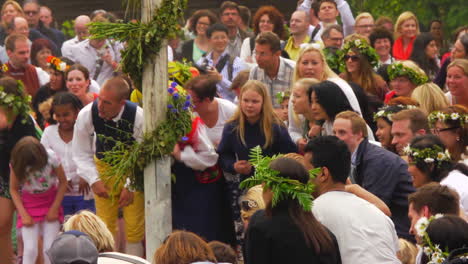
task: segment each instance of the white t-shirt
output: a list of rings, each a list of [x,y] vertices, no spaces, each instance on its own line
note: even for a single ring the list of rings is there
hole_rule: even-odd
[[[370,203],[350,193],[342,191],[331,191],[321,195],[315,200],[312,208],[314,216],[336,236],[338,243],[343,264],[368,263],[401,263],[398,259],[396,255],[399,248],[398,239],[393,222],[383,213],[376,207]]]
[[[465,213],[465,215],[468,215],[468,176],[462,173],[458,170],[453,170],[439,183],[442,185],[447,186],[453,189],[458,193],[460,200],[460,206],[463,210]]]
[[[212,143],[216,146],[218,145],[221,139],[224,126],[227,120],[229,120],[237,109],[237,106],[228,100],[219,98],[214,98],[218,103],[218,119],[216,125],[211,128],[206,127],[207,132],[208,136]]]

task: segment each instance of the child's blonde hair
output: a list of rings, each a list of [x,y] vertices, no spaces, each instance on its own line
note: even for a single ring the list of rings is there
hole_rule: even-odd
[[[83,210],[72,216],[64,223],[63,227],[64,231],[76,230],[84,233],[88,235],[92,239],[96,246],[99,252],[108,252],[115,251],[114,245],[115,245],[114,239],[112,234],[109,230],[106,225],[98,216],[91,212],[86,210]]]
[[[237,110],[232,117],[228,122],[237,122],[237,126],[235,128],[241,140],[242,144],[246,145],[245,138],[245,122],[247,121],[245,115],[242,111],[241,106],[243,97],[246,91],[254,91],[259,94],[262,98],[262,109],[260,113],[260,125],[265,141],[263,148],[269,147],[273,142],[273,124],[281,125],[284,126],[283,122],[280,119],[275,113],[272,104],[271,99],[266,87],[262,82],[255,80],[249,80],[241,89],[239,100],[239,106]]]
[[[399,241],[399,251],[397,252],[397,256],[401,262],[403,264],[415,264],[415,261],[418,250],[414,244],[404,239],[400,238]]]
[[[439,86],[432,82],[426,83],[419,86],[414,89],[411,95],[412,98],[416,100],[419,104],[421,109],[427,114],[432,113],[430,112],[441,110],[449,106],[449,103],[447,98]]]

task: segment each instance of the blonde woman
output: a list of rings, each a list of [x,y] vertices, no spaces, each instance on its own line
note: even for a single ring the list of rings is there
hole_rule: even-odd
[[[24,16],[24,13],[20,5],[15,1],[11,0],[6,0],[2,6],[1,13],[1,17],[2,27],[6,30],[8,24],[12,21],[14,17],[19,16]]]
[[[434,111],[440,110],[445,108],[449,106],[449,102],[442,91],[439,86],[432,82],[430,82],[419,86],[415,88],[411,96],[414,100],[418,101],[420,109],[424,111],[424,112],[428,114]]]
[[[294,72],[293,79],[293,83],[302,78],[314,78],[320,81],[328,80],[338,85],[345,95],[353,110],[361,115],[361,109],[356,96],[349,84],[338,76],[338,75],[331,70],[327,63],[323,52],[314,44],[305,47],[300,51]],[[304,120],[303,115],[296,115],[293,110],[292,102],[294,97],[290,98],[288,114],[289,124],[288,131],[293,141],[299,146],[299,150],[301,150],[301,146],[305,146],[302,134],[302,129],[301,125]]]
[[[407,60],[409,59],[413,49],[413,45],[416,37],[420,33],[419,24],[416,16],[412,12],[406,11],[401,14],[398,18],[396,23],[394,32],[395,42],[393,46],[393,55],[395,59],[400,60]]]
[[[375,26],[373,17],[370,13],[366,12],[363,12],[358,15],[355,19],[355,23],[354,28],[356,33],[364,36],[369,39],[370,34]]]
[[[86,234],[92,239],[96,246],[99,252],[111,252],[115,250],[115,244],[114,239],[112,234],[109,230],[106,225],[98,216],[91,212],[86,210],[83,210],[72,216],[64,223],[63,227],[64,231],[76,230],[82,232]]]
[[[241,215],[242,221],[244,225],[244,230],[247,229],[250,218],[256,211],[261,209],[265,209],[265,205],[262,194],[263,194],[263,188],[260,184],[247,190],[247,192],[241,197],[239,202],[241,210]]]
[[[447,76],[446,83],[449,91],[446,95],[451,105],[457,104],[461,104],[465,107],[468,107],[468,59],[457,59],[450,63],[447,69]]]

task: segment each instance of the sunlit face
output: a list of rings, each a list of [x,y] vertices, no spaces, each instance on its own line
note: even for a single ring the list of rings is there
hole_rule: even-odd
[[[318,100],[315,92],[312,92],[311,97],[311,108],[312,114],[315,120],[328,120],[330,119],[325,110],[320,104]]]
[[[410,128],[410,120],[400,120],[398,121],[394,121],[392,125],[391,133],[393,138],[392,141],[392,145],[395,145],[397,151],[400,155],[404,155],[403,150],[411,141],[415,136],[413,132]]]
[[[294,112],[298,114],[305,114],[309,112],[310,107],[309,100],[307,95],[306,88],[299,84],[295,84],[293,90],[293,94],[292,101]]]
[[[322,4],[321,2],[319,9],[318,16],[320,20],[326,23],[331,23],[335,21],[339,13],[336,7],[333,3],[327,2],[323,2]]]
[[[409,174],[412,176],[412,183],[415,188],[418,188],[430,182],[430,180],[428,176],[424,173],[415,165],[415,161],[412,157],[408,157],[409,164],[408,169]]]
[[[377,128],[376,135],[379,141],[382,145],[383,147],[387,148],[387,149],[391,147],[392,136],[391,135],[391,130],[392,126],[386,121],[381,118],[378,118],[376,124],[377,122]]]
[[[240,105],[242,113],[243,113],[248,121],[252,123],[257,121],[260,118],[262,110],[263,102],[263,97],[257,92],[253,90],[246,90],[241,95],[241,101]]]
[[[54,116],[56,120],[59,124],[59,129],[65,131],[69,131],[73,130],[73,127],[77,118],[78,113],[79,111],[74,108],[71,104],[67,104],[63,105],[58,105],[54,106],[53,110],[54,112]]]
[[[19,13],[18,12],[11,3],[4,8],[4,9],[2,13],[2,21],[6,23],[10,23],[14,17],[18,16]]]
[[[314,78],[319,80],[323,80],[324,78],[324,63],[320,54],[316,51],[311,51],[304,53],[297,63],[299,77],[302,78]]]
[[[346,68],[349,73],[358,73],[360,70],[360,56],[356,53],[352,51],[349,51],[347,55],[344,56],[345,64],[346,64]]]
[[[197,21],[196,28],[196,34],[199,35],[204,36],[206,33],[207,28],[211,25],[209,17],[205,16],[201,16]]]
[[[362,135],[361,133],[355,134],[352,129],[352,125],[351,120],[344,119],[340,118],[334,120],[333,127],[333,132],[337,138],[338,137],[341,140],[345,142],[348,147],[348,148],[352,153],[358,147],[361,139],[362,139]]]
[[[261,16],[259,22],[259,29],[261,33],[264,32],[272,32],[274,29],[274,25],[272,20],[270,20],[269,16],[266,14],[265,14]]]
[[[102,118],[108,120],[110,120],[116,117],[121,110],[124,104],[125,104],[125,100],[121,99],[115,92],[109,89],[108,88],[107,90],[105,86],[100,90],[99,94],[98,105],[98,115]]]
[[[63,86],[63,80],[64,76],[62,72],[57,71],[50,68],[49,67],[48,71],[50,78],[50,83],[49,81],[50,88],[51,90],[56,91],[63,89],[62,84]]]
[[[432,133],[437,136],[438,136],[445,146],[449,149],[455,149],[460,143],[460,137],[459,133],[461,128],[446,126],[448,125],[442,122],[438,121],[434,124],[434,128],[432,129]]]
[[[302,34],[307,31],[309,26],[309,22],[306,17],[305,13],[302,11],[295,11],[291,17],[290,22],[290,31],[291,35],[298,35]]]
[[[82,71],[75,69],[77,70],[73,70],[68,73],[66,81],[66,85],[70,92],[74,94],[79,97],[81,97],[85,95],[88,91],[89,86],[90,84],[90,80],[85,78],[84,74]]]
[[[426,45],[425,52],[426,56],[431,59],[436,59],[436,58],[438,54],[438,48],[435,40],[431,40],[427,46]]]
[[[460,40],[458,39],[455,43],[451,51],[451,55],[453,59],[461,59],[466,58],[468,54]]]
[[[403,38],[411,38],[416,36],[417,32],[417,24],[415,20],[413,19],[409,19],[401,23],[399,31]]]
[[[223,31],[216,31],[212,33],[210,38],[209,39],[210,46],[212,47],[212,50],[217,52],[220,53],[224,52],[228,44],[229,40],[228,35]]]
[[[453,66],[449,68],[448,67],[447,74],[446,83],[448,88],[450,92],[453,96],[464,96],[468,95],[468,77],[459,66]]]
[[[374,43],[374,47],[378,55],[382,58],[382,57],[385,58],[390,54],[391,46],[391,41],[387,38],[380,38],[382,39],[377,39]]]
[[[396,95],[398,96],[402,96],[411,97],[411,95],[413,91],[416,87],[416,85],[411,82],[408,77],[404,76],[401,76],[394,78],[390,83],[391,88],[394,90]]]
[[[375,26],[374,24],[374,20],[373,19],[369,17],[366,17],[359,20],[355,23],[355,31],[356,33],[364,36],[369,37],[370,34]]]
[[[47,48],[42,48],[36,55],[36,60],[38,64],[38,66],[42,68],[46,68],[47,66],[47,58],[52,55],[52,51],[51,50]]]

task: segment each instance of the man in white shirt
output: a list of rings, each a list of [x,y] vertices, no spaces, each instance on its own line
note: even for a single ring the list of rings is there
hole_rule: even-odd
[[[314,216],[336,236],[338,243],[343,264],[366,263],[400,263],[396,255],[398,248],[398,239],[392,220],[370,203],[352,194],[345,191],[345,185],[350,169],[351,155],[346,144],[333,136],[322,136],[314,139],[308,143],[305,149],[305,159],[306,167],[322,169],[315,179],[316,191],[314,203],[312,209]]]
[[[135,104],[125,100],[130,92],[128,84],[122,77],[115,77],[108,80],[101,89],[97,100],[83,108],[79,114],[75,126],[72,145],[73,157],[77,167],[77,174],[88,182],[95,195],[96,213],[106,224],[111,232],[116,233],[116,224],[119,208],[123,209],[123,215],[126,225],[126,253],[143,257],[142,241],[144,237],[144,196],[142,192],[134,192],[130,190],[128,184],[113,191],[114,184],[112,179],[100,179],[99,171],[105,170],[108,165],[102,162],[103,152],[110,150],[114,147],[115,141],[105,139],[104,137],[111,138],[117,141],[130,143],[135,140],[141,140],[143,131],[143,110]]]
[[[87,26],[88,23],[90,23],[90,19],[88,16],[84,15],[79,15],[75,20],[74,27],[75,35],[77,35],[73,38],[64,42],[61,49],[62,53],[62,56],[69,58],[70,58],[72,51],[73,47],[84,40],[89,36],[89,32]]]
[[[83,65],[89,70],[91,79],[96,80],[101,87],[104,82],[112,77],[119,66],[119,63],[121,59],[121,54],[120,52],[123,48],[122,43],[108,39],[86,39],[75,46],[70,50],[72,51],[69,58],[75,62]],[[109,22],[107,19],[97,15],[91,22]]]

